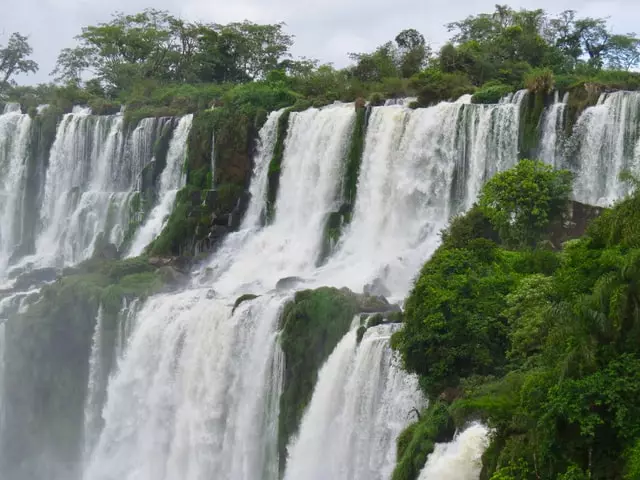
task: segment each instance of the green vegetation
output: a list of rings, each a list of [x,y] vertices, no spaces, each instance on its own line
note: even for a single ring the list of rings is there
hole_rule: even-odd
[[[539,161],[522,160],[513,169],[496,174],[484,187],[479,198],[479,204],[483,211],[499,234],[505,244],[523,246],[532,246],[540,240],[551,220],[560,218],[565,209],[571,188],[571,174],[567,171],[554,171],[552,167]]]
[[[296,433],[304,411],[310,400],[320,367],[328,357],[339,341],[347,332],[355,314],[360,311],[358,299],[351,291],[325,287],[315,290],[297,291],[293,300],[286,305],[282,317],[281,345],[286,359],[283,390],[281,396],[278,434],[279,438],[280,466],[282,471],[286,458],[286,446],[291,436]]]
[[[397,464],[391,480],[416,480],[426,461],[429,454],[433,452],[436,443],[451,441],[455,432],[455,426],[450,416],[446,405],[438,401],[432,403],[423,413],[416,423],[412,424],[400,434],[397,440]]]
[[[431,399],[442,399],[431,407],[441,412],[434,419],[430,408],[398,438],[398,463],[393,479],[415,480],[431,449],[434,436],[450,421],[459,429],[472,420],[482,419],[494,432],[483,458],[482,480],[637,479],[640,424],[637,397],[640,392],[640,268],[640,194],[637,190],[591,223],[583,237],[565,243],[560,253],[547,250],[543,241],[563,214],[569,183],[568,173],[523,160],[516,168],[495,177],[483,189],[480,203],[466,215],[455,218],[443,236],[443,244],[425,265],[406,303],[404,329],[394,334],[392,345],[399,351],[406,369],[419,375],[421,386]]]
[[[17,87],[10,79],[16,74],[33,72],[38,66],[28,58],[32,53],[27,38],[15,32],[0,52],[0,100],[20,101],[27,112],[43,102],[67,112],[73,104],[88,104],[98,113],[114,113],[124,104],[127,123],[132,125],[145,116],[181,115],[227,104],[229,92],[239,85],[281,86],[315,107],[336,101],[353,101],[359,98],[370,99],[372,105],[379,105],[387,98],[415,95],[419,105],[425,106],[471,93],[476,104],[494,102],[506,93],[525,87],[537,94],[546,94],[554,88],[581,96],[583,90],[637,89],[640,84],[640,75],[632,71],[640,61],[640,42],[634,34],[621,35],[611,31],[604,19],[579,17],[575,11],[566,11],[554,16],[542,10],[517,10],[499,4],[493,12],[476,15],[446,25],[453,36],[438,52],[434,52],[417,30],[407,29],[371,52],[349,53],[353,64],[341,70],[312,59],[294,59],[289,52],[294,38],[285,32],[283,23],[261,25],[247,21],[225,25],[184,21],[164,11],[150,9],[134,14],[116,13],[110,21],[84,27],[76,39],[76,46],[61,51],[53,76],[57,83],[28,87]],[[572,108],[573,119],[582,108]],[[84,81],[90,71],[94,76]]]

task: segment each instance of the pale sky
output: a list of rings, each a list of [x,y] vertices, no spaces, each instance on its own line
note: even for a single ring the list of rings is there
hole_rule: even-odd
[[[40,71],[35,75],[20,79],[22,83],[47,82],[60,49],[74,45],[73,37],[80,32],[81,27],[109,21],[111,13],[118,11],[133,13],[149,7],[168,10],[173,14],[186,19],[206,22],[225,23],[247,19],[259,23],[285,22],[287,31],[295,36],[294,56],[304,56],[326,62],[331,62],[340,67],[348,63],[347,53],[368,51],[393,38],[401,29],[414,28],[422,32],[426,39],[437,47],[449,37],[443,25],[473,14],[493,11],[495,3],[508,3],[492,0],[265,0],[0,0],[4,4],[0,18],[0,43],[4,43],[14,30],[29,36]],[[640,0],[515,0],[509,3],[513,8],[542,8],[554,14],[567,9],[577,9],[579,16],[609,17],[612,29],[619,34],[640,31]]]

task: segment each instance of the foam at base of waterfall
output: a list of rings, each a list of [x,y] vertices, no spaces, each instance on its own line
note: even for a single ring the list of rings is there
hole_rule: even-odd
[[[482,464],[482,456],[489,443],[489,429],[481,424],[473,424],[459,434],[449,443],[438,443],[428,458],[425,466],[419,476],[418,480],[479,480]]]

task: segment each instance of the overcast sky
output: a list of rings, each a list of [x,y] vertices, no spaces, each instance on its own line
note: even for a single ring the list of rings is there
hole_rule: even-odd
[[[38,74],[21,79],[21,83],[35,83],[48,81],[58,53],[62,48],[74,45],[73,37],[80,32],[82,26],[108,21],[114,11],[133,13],[148,7],[168,10],[175,15],[190,20],[223,23],[247,19],[259,23],[286,22],[288,32],[295,35],[294,55],[314,58],[340,66],[348,64],[347,52],[369,51],[395,36],[402,29],[415,28],[423,33],[427,40],[439,47],[446,39],[447,33],[444,24],[461,19],[469,15],[493,10],[496,0],[223,0],[1,0],[4,4],[0,18],[0,44],[5,43],[8,36],[15,31],[28,35],[34,50],[34,59],[41,65]],[[619,33],[640,31],[640,0],[515,0],[508,3],[515,8],[542,8],[553,13],[575,8],[581,16],[609,17],[612,29]]]

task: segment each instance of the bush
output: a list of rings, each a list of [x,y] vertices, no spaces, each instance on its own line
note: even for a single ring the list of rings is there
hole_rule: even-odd
[[[496,174],[482,189],[479,202],[484,214],[489,218],[495,229],[499,231],[502,241],[509,245],[532,246],[536,244],[551,221],[560,218],[565,209],[571,190],[572,174],[565,170],[556,170],[540,161],[522,160],[513,169]]]
[[[494,104],[499,103],[500,100],[513,91],[513,87],[495,82],[489,82],[481,87],[481,88],[472,95],[472,103],[477,104]]]
[[[553,72],[547,68],[535,69],[526,75],[525,80],[525,86],[532,94],[541,94],[546,95],[553,91],[555,87],[555,78]]]

